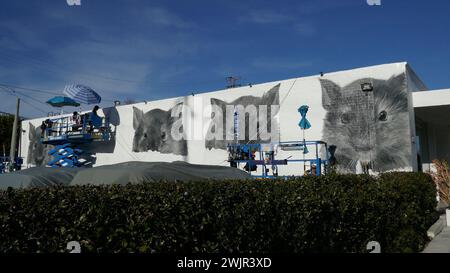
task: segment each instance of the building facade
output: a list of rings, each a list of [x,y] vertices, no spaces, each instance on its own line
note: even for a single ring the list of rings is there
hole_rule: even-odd
[[[307,77],[303,77],[180,97],[105,108],[98,112],[110,121],[114,137],[110,142],[92,143],[84,147],[88,161],[95,166],[131,161],[184,161],[195,164],[228,165],[227,145],[237,141],[241,143],[277,143],[286,141],[311,140],[322,140],[335,147],[336,166],[340,172],[357,173],[367,167],[374,173],[397,170],[412,171],[431,168],[432,159],[450,159],[450,90],[429,91],[407,63],[401,62],[356,69]],[[21,152],[28,167],[44,165],[50,160],[47,153],[50,148],[40,143],[40,125],[45,118],[22,121]],[[307,117],[312,127],[303,131],[299,126],[300,116],[299,109],[303,104],[309,107]],[[280,166],[279,173],[285,175],[299,175],[306,169],[297,165]],[[301,151],[286,151],[276,148],[276,156],[281,159],[293,156],[302,156]],[[326,150],[320,149],[320,157],[325,158]]]

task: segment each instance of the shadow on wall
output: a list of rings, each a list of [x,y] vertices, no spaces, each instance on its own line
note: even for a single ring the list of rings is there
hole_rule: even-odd
[[[116,127],[120,125],[120,117],[116,107],[108,107],[110,108],[106,108],[102,109],[106,119],[108,119],[110,124],[113,126],[114,126],[114,132],[116,129]]]
[[[346,86],[342,87],[329,80],[321,79],[322,93],[322,103],[327,112],[324,122],[323,131],[323,138],[328,144],[336,146],[337,169],[342,172],[357,172],[358,166],[369,166],[373,171],[381,172],[410,166],[411,150],[409,121],[408,94],[405,73],[385,81],[371,78],[359,79]],[[373,91],[363,93],[361,85],[367,83],[372,83]]]
[[[187,143],[185,139],[177,140],[174,139],[171,133],[172,128],[176,122],[182,118],[181,114],[177,117],[172,117],[171,115],[172,111],[179,111],[178,107],[182,107],[184,103],[179,103],[167,111],[159,109],[154,109],[144,114],[143,111],[133,106],[133,127],[135,131],[132,152],[139,152],[156,151],[165,154],[172,154],[185,156],[188,154]],[[183,133],[183,128],[182,125],[179,129],[181,134]]]
[[[226,135],[233,135],[234,128],[230,128],[232,131],[227,134],[226,130],[227,118],[226,111],[227,105],[233,106],[242,105],[244,108],[250,105],[253,105],[257,107],[263,105],[267,106],[267,131],[270,133],[273,127],[276,131],[280,124],[272,124],[272,120],[271,117],[279,113],[279,107],[276,113],[271,113],[271,105],[280,105],[279,96],[280,83],[267,92],[262,97],[248,96],[243,96],[231,102],[227,102],[214,98],[211,99],[211,105],[217,105],[222,111],[221,117],[215,117],[213,112],[211,118],[213,120],[222,121],[223,129],[222,139],[218,139],[214,138],[214,135],[216,128],[215,122],[211,122],[208,131],[207,139],[204,146],[208,149],[227,149],[227,145],[233,142],[233,140],[227,140]],[[245,121],[245,139],[238,142],[243,143],[248,143],[255,142],[262,143],[271,141],[264,141],[258,136],[250,136],[249,131],[249,126],[250,122],[248,113],[246,114]],[[257,121],[257,132],[259,132],[260,125]]]

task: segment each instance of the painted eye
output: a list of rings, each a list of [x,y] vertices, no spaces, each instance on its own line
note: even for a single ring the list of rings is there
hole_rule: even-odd
[[[341,122],[344,124],[346,124],[350,122],[350,119],[349,114],[345,113],[341,115]]]
[[[387,121],[387,119],[388,115],[386,111],[381,111],[378,116],[378,119],[381,121]]]
[[[147,134],[145,132],[144,134],[144,138],[147,138]]]
[[[164,132],[161,133],[161,138],[162,140],[166,140],[166,133]]]

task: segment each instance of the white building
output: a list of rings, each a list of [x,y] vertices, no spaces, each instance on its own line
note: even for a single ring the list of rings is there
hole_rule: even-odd
[[[372,171],[379,172],[393,170],[419,170],[418,158],[425,170],[429,170],[432,159],[445,159],[450,161],[450,90],[428,90],[407,63],[402,62],[356,69],[307,77],[303,77],[174,98],[102,109],[102,114],[109,117],[116,138],[109,143],[98,142],[85,145],[83,149],[89,152],[94,166],[130,161],[174,161],[181,160],[196,164],[228,165],[226,145],[233,141],[219,140],[220,133],[211,123],[221,120],[230,122],[230,117],[211,114],[214,109],[224,109],[228,106],[255,105],[257,110],[261,109],[260,105],[279,105],[279,111],[273,109],[274,119],[269,123],[273,134],[272,142],[303,140],[303,133],[298,124],[301,117],[298,110],[301,105],[309,106],[307,118],[313,126],[304,132],[306,140],[322,140],[336,147],[337,168],[346,172],[358,172],[361,166],[371,166]],[[22,156],[28,167],[45,164],[48,160],[45,147],[39,143],[40,133],[39,127],[44,118],[27,120],[22,123],[23,131],[21,145]],[[300,174],[304,168],[294,164],[280,167],[280,174]],[[292,151],[277,150],[277,158],[283,159],[292,155]],[[175,125],[185,138],[178,140],[171,133]],[[257,118],[250,117],[250,121],[256,122]],[[320,150],[322,158],[326,151]],[[247,139],[253,137],[247,132]],[[170,116],[176,111],[175,117]],[[259,128],[263,125],[260,121]]]

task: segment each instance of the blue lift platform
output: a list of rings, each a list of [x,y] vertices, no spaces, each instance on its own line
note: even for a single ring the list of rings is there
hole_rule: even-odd
[[[287,142],[272,143],[264,144],[260,143],[252,144],[228,144],[228,161],[231,167],[240,168],[242,163],[246,165],[242,168],[249,173],[255,178],[265,179],[274,178],[285,178],[288,176],[278,176],[278,165],[286,165],[294,163],[303,163],[303,169],[304,175],[311,175],[318,176],[326,174],[329,163],[329,154],[326,152],[326,158],[321,158],[319,154],[320,148],[324,147],[327,152],[328,150],[328,146],[326,142],[320,141],[291,141]],[[301,152],[303,158],[293,158],[290,156],[285,159],[275,159],[278,148],[284,151],[294,151]],[[312,158],[309,154],[308,147],[311,146],[315,148],[315,152]],[[305,169],[309,163],[309,170]],[[258,166],[261,166],[260,171],[258,171]],[[271,170],[273,174],[269,174]]]
[[[84,144],[101,141],[110,141],[113,135],[111,131],[109,120],[107,118],[96,116],[93,117],[90,113],[82,115],[79,122],[74,121],[72,116],[63,117],[46,120],[47,126],[41,139],[41,143],[44,144],[53,145],[55,148],[47,153],[55,158],[47,164],[50,167],[79,167],[83,165],[83,163],[79,161],[79,157],[84,151],[77,146]]]

